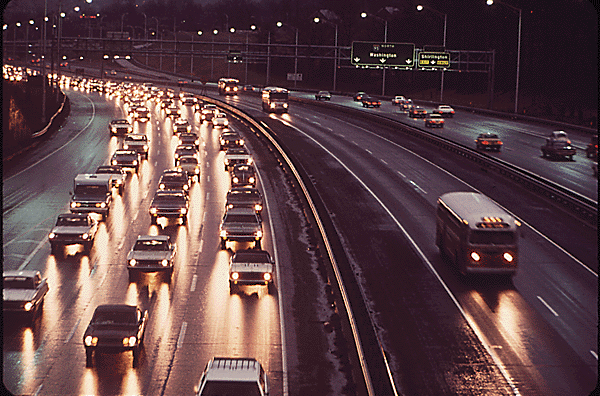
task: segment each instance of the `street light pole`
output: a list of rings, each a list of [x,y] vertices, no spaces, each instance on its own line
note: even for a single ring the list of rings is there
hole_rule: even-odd
[[[515,7],[503,2],[498,1],[498,3],[503,5],[518,13],[519,17],[518,28],[518,45],[517,54],[516,75],[515,98],[514,109],[514,113],[518,112],[519,85],[520,75],[520,63],[521,41],[521,37],[522,15],[522,9]],[[489,7],[495,2],[492,0],[487,0],[486,3]]]
[[[142,14],[144,17],[144,33],[145,47],[146,45],[145,52],[146,52],[145,63],[147,66],[148,62],[148,44],[147,25],[147,18],[146,14],[142,12]]]
[[[443,37],[443,44],[444,50],[445,52],[446,42],[447,20],[447,14],[441,12],[437,10],[430,7],[427,7],[428,9],[441,16],[443,16],[444,20]],[[442,69],[441,74],[440,98],[440,102],[443,102],[444,82],[444,69]],[[417,11],[421,11],[425,8],[422,4],[417,6]]]
[[[337,91],[336,90],[337,71],[338,55],[338,25],[327,20],[328,19],[323,19],[323,22],[331,25],[335,27],[334,54],[334,59],[333,82],[333,92]],[[318,17],[316,17],[312,20],[316,23],[318,23],[322,20]]]

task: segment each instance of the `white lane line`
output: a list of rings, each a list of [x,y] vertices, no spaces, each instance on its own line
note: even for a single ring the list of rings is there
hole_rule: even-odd
[[[559,316],[557,312],[546,302],[545,302],[543,298],[539,296],[537,296],[538,300],[540,300],[545,307],[555,316],[557,317]]]
[[[387,165],[389,164],[385,161],[386,160],[381,159],[381,162]]]
[[[210,175],[207,175],[207,179],[206,177],[207,182],[210,182]]]
[[[204,211],[202,220],[202,224],[204,224],[206,221],[207,213],[208,212]]]
[[[210,193],[208,192],[207,191],[205,200],[208,201],[209,199]]]
[[[186,331],[187,327],[187,322],[183,322],[181,328],[178,339],[177,344],[177,348],[179,348],[182,346]]]
[[[196,288],[197,280],[197,275],[193,275],[192,281],[190,289],[190,292],[194,292]]]
[[[590,352],[597,361],[598,359],[598,357],[597,353],[592,350],[590,350]]]
[[[414,182],[412,180],[408,182],[416,188],[414,189],[417,189],[424,193],[425,194],[426,194],[428,193],[424,190]]]
[[[39,395],[42,389],[43,385],[44,384],[40,384],[40,385],[37,389],[33,396],[35,396]]]
[[[68,145],[74,140],[90,126],[95,117],[95,105],[87,96],[83,96],[92,104],[92,115],[90,119],[86,125],[75,135],[63,145],[45,156],[31,165],[17,173],[4,180],[4,183],[9,180],[32,168],[57,152],[61,150]]]
[[[369,153],[371,156],[373,154],[370,150],[366,149],[364,150]]]
[[[43,240],[39,242],[35,249],[30,253],[24,261],[19,267],[18,270],[23,270],[23,269],[31,260],[34,256],[41,248],[46,242],[46,239],[43,239]]]
[[[200,242],[200,244],[199,248],[198,253],[202,253],[203,249],[204,242],[203,238]]]
[[[399,171],[396,172],[403,178],[406,178],[406,176],[402,173]]]
[[[80,318],[76,323],[66,339],[65,339],[64,343],[67,344],[72,338],[81,320]]]

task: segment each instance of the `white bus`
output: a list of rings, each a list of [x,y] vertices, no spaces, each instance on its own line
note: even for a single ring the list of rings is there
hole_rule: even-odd
[[[436,244],[441,254],[450,260],[462,275],[474,273],[508,275],[514,275],[518,265],[518,227],[521,223],[490,199],[482,194],[470,192],[453,192],[442,195],[438,200],[436,219]]]

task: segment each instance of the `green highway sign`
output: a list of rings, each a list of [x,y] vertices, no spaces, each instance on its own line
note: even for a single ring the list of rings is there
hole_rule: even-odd
[[[405,69],[412,69],[414,65],[414,52],[415,48],[414,44],[406,43],[378,42],[352,42],[351,63],[358,67],[371,67]]]
[[[450,54],[447,52],[435,52],[423,51],[418,53],[418,61],[417,66],[418,68],[433,69],[446,69],[450,68]]]

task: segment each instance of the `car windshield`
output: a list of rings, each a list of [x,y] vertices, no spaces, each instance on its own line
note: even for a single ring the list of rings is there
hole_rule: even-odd
[[[56,226],[87,226],[88,224],[87,217],[59,217],[57,220]]]
[[[496,245],[509,245],[514,243],[515,239],[515,233],[510,231],[472,231],[469,240],[471,244],[482,244],[487,245],[491,244]]]
[[[151,239],[153,240],[138,240],[135,245],[133,249],[137,251],[168,251],[168,246],[166,241],[157,240]]]
[[[77,185],[74,191],[75,195],[104,195],[108,193],[107,187],[104,185]]]
[[[3,287],[6,289],[34,289],[35,287],[33,278],[25,277],[3,277]]]
[[[240,214],[228,214],[225,219],[224,222],[229,223],[227,222],[236,223],[258,223],[257,220],[256,216],[252,215]]]
[[[258,198],[259,196],[257,191],[253,190],[239,190],[237,191],[230,191],[229,196],[229,198],[239,198],[243,197],[252,198]]]
[[[233,260],[235,262],[264,263],[270,263],[270,255],[266,252],[238,252],[234,255]]]
[[[182,194],[160,194],[156,196],[154,200],[154,204],[169,203],[178,203],[183,206],[184,204],[185,206],[185,196]]]
[[[126,312],[118,311],[114,312],[104,311],[96,311],[92,320],[93,324],[136,324],[137,320],[135,312]]]
[[[178,174],[176,175],[163,175],[162,178],[161,182],[174,183],[186,183],[187,181],[187,179],[183,176]]]
[[[128,141],[146,141],[147,139],[148,138],[144,135],[129,135],[131,136],[126,136],[125,140]]]
[[[182,157],[180,160],[180,164],[190,164],[195,165],[198,163],[196,158],[190,157]]]

